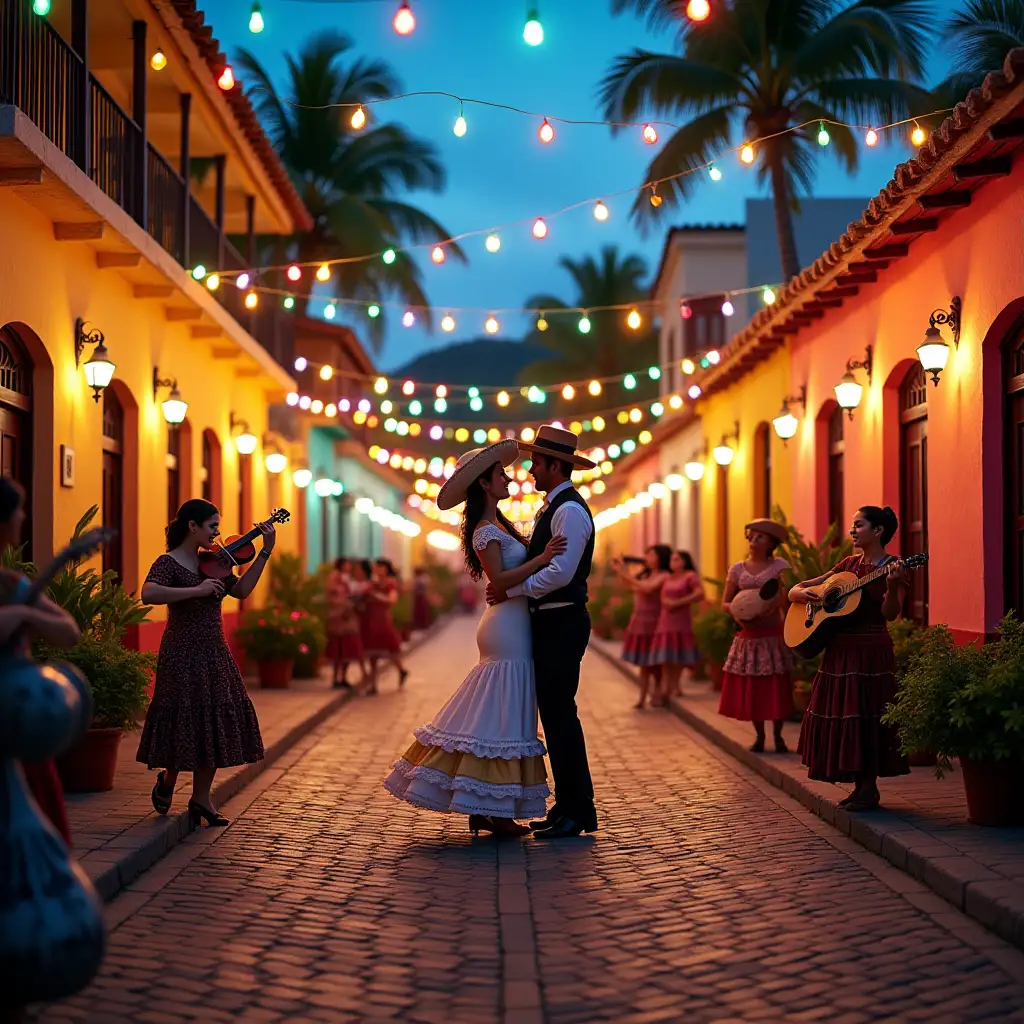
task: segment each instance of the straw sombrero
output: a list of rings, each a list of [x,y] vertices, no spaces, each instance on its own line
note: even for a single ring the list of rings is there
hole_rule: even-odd
[[[786,526],[774,520],[763,518],[759,518],[745,524],[745,531],[754,531],[759,532],[771,537],[779,543],[785,543],[788,539],[788,532]]]
[[[450,510],[465,501],[467,491],[471,483],[477,479],[492,466],[499,463],[504,467],[510,466],[519,457],[519,445],[515,439],[506,439],[489,446],[468,451],[460,457],[452,475],[441,488],[436,498],[437,507],[442,510]]]
[[[595,463],[577,453],[578,436],[570,431],[550,425],[542,425],[538,430],[535,438],[531,443],[519,442],[520,451],[555,457],[571,463],[579,468],[591,469],[595,467]]]

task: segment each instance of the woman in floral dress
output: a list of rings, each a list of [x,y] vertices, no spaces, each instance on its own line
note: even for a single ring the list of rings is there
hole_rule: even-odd
[[[351,567],[348,559],[338,558],[327,580],[327,640],[326,655],[333,665],[333,687],[351,690],[353,686],[346,680],[348,667],[353,661],[359,665],[365,683],[366,672],[363,663],[363,650],[360,632],[360,622],[355,605]]]
[[[680,681],[683,670],[696,664],[700,659],[692,625],[692,610],[694,605],[704,599],[704,589],[691,555],[685,551],[674,551],[671,556],[669,564],[671,575],[661,589],[661,607],[653,641],[656,662],[661,666],[661,702],[666,704],[669,697],[681,695]]]
[[[654,639],[661,612],[661,589],[669,578],[670,549],[667,545],[657,544],[649,547],[644,554],[644,568],[635,576],[627,570],[622,558],[612,559],[611,566],[623,582],[634,591],[634,610],[626,629],[623,645],[622,660],[639,667],[641,693],[636,708],[643,709],[653,683],[654,696],[651,703],[658,705],[664,703],[659,696],[660,667],[654,647]]]
[[[723,685],[718,713],[728,717],[753,723],[756,738],[750,749],[760,754],[765,748],[765,720],[772,720],[775,752],[784,753],[789,750],[783,738],[783,724],[792,712],[792,654],[783,642],[783,610],[787,601],[785,588],[780,585],[778,592],[756,619],[739,623],[741,628],[734,638],[723,669]],[[723,598],[723,610],[732,613],[731,603],[739,592],[749,590],[759,591],[769,580],[778,579],[790,564],[774,554],[776,546],[787,539],[787,531],[783,525],[770,520],[760,519],[747,524],[746,529],[749,551],[747,558],[729,568]]]
[[[225,637],[221,605],[227,594],[241,601],[251,594],[271,555],[276,537],[273,523],[259,524],[264,547],[241,576],[215,581],[199,573],[199,550],[212,548],[220,532],[220,514],[215,505],[202,499],[188,499],[166,529],[167,551],[152,564],[140,595],[147,605],[167,604],[168,618],[159,649],[154,692],[139,745],[137,760],[160,770],[151,797],[158,814],[168,813],[179,772],[192,772],[192,795],[187,807],[193,825],[224,826],[230,822],[211,805],[211,788],[217,769],[263,760],[264,751],[257,717]]]

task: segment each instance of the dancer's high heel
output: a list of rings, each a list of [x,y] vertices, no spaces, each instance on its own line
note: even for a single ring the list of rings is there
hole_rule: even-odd
[[[199,828],[202,822],[212,827],[224,827],[230,823],[229,819],[220,813],[212,810],[191,799],[188,804],[188,810],[190,822],[193,828]]]
[[[528,834],[530,830],[528,826],[522,825],[511,819],[497,818],[474,814],[469,816],[469,827],[475,837],[481,831],[489,832],[499,838],[508,837],[516,837]]]
[[[166,815],[170,809],[173,797],[173,786],[168,793],[164,787],[166,776],[166,772],[162,770],[158,773],[157,781],[152,790],[151,795],[152,804],[157,812],[162,815]]]

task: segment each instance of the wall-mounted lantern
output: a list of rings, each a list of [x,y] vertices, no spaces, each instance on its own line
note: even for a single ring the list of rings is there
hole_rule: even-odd
[[[75,323],[75,346],[76,366],[80,365],[81,357],[86,344],[95,346],[92,356],[83,364],[88,385],[93,389],[95,402],[99,402],[103,390],[111,383],[116,367],[110,359],[105,345],[103,333],[98,330],[88,330],[86,322],[79,318]]]
[[[771,422],[777,436],[783,441],[784,447],[795,434],[799,425],[799,420],[792,414],[791,405],[799,403],[802,409],[806,413],[807,393],[806,385],[802,385],[798,395],[784,397],[780,414]]]
[[[176,378],[160,379],[158,366],[153,369],[153,392],[154,402],[158,399],[159,389],[164,388],[171,389],[169,394],[162,404],[163,413],[166,423],[173,428],[183,422],[187,413],[188,405],[184,402],[178,389]]]
[[[731,440],[738,444],[739,436],[739,422],[736,420],[734,429],[731,433],[723,434],[720,444],[716,446],[712,451],[712,455],[716,463],[720,466],[727,467],[733,461],[735,454],[735,449],[730,443]]]
[[[959,347],[962,304],[960,296],[953,296],[948,311],[940,309],[933,311],[929,318],[929,325],[923,341],[916,350],[923,369],[930,374],[934,385],[938,386],[940,373],[946,366],[950,352],[950,347],[942,337],[939,327],[943,325],[949,325],[954,347]]]
[[[294,486],[300,489],[306,489],[312,480],[312,471],[305,467],[293,471],[292,478]]]
[[[863,386],[855,379],[854,374],[855,369],[864,369],[870,385],[873,365],[873,349],[870,344],[866,347],[864,360],[856,361],[851,359],[847,361],[845,373],[841,380],[834,388],[838,405],[847,411],[849,418],[853,419],[853,410],[859,406],[863,392]]]
[[[258,439],[251,432],[247,421],[238,418],[231,411],[229,423],[231,432],[234,436],[235,446],[240,455],[251,455],[257,447]],[[235,428],[239,428],[239,433],[235,435]]]

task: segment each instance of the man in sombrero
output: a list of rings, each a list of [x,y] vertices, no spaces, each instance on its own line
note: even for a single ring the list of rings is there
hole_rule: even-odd
[[[544,819],[530,823],[536,837],[548,839],[570,838],[597,830],[597,816],[584,736],[576,705],[581,663],[589,641],[591,625],[587,607],[587,580],[591,570],[595,544],[595,529],[590,509],[570,480],[574,468],[593,469],[594,463],[577,453],[578,437],[573,432],[544,424],[531,443],[519,442],[520,450],[531,456],[531,473],[537,489],[546,495],[535,522],[527,553],[529,559],[541,554],[554,536],[565,537],[565,550],[528,578],[505,591],[490,584],[487,589],[488,604],[499,604],[509,598],[525,596],[529,604],[538,709],[548,749],[555,787],[555,802]]]

